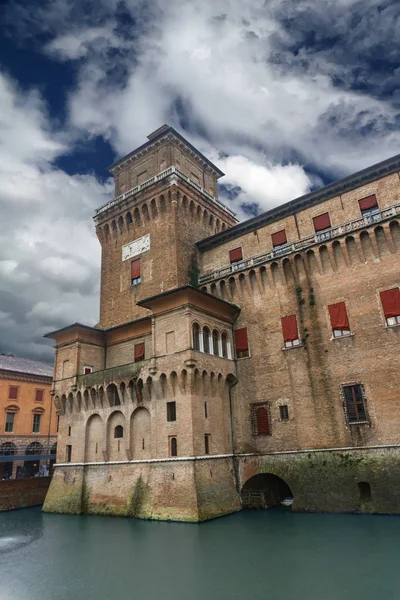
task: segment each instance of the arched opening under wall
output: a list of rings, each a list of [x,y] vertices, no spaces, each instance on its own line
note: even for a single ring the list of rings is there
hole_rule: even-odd
[[[291,506],[293,499],[293,494],[288,484],[282,478],[270,473],[260,473],[248,479],[242,488],[241,495],[242,504],[243,508],[282,508],[286,506]]]
[[[119,397],[117,386],[114,384],[109,384],[106,390],[107,394],[107,399],[110,407],[117,406],[121,404]]]

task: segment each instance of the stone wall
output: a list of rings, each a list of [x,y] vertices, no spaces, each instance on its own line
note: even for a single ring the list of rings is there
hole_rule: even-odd
[[[301,512],[362,512],[386,514],[400,514],[400,448],[387,448],[325,451],[268,455],[238,459],[240,483],[241,487],[252,477],[260,473],[270,473],[283,479],[289,486],[294,497],[293,510]],[[361,482],[369,483],[371,491],[371,500],[361,500],[358,485]]]
[[[0,481],[0,511],[4,511],[35,506],[42,505],[45,499],[47,491],[49,487],[51,479],[50,477],[40,477],[36,478]]]
[[[160,520],[168,520],[194,522],[205,520],[240,510],[240,501],[235,487],[231,459],[210,459],[196,460],[174,460],[168,461],[78,466],[58,466],[55,470],[50,488],[43,508],[45,512],[67,513],[78,514],[82,513],[133,517]]]

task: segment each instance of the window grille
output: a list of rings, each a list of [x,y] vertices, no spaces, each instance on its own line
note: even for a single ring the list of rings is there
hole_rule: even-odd
[[[251,417],[252,433],[254,436],[271,435],[271,425],[270,406],[269,402],[263,402],[259,403],[253,403],[251,406]]]
[[[368,423],[368,419],[366,407],[366,403],[364,393],[363,386],[357,382],[353,384],[347,384],[342,386],[342,390],[344,399],[344,408],[348,424]]]

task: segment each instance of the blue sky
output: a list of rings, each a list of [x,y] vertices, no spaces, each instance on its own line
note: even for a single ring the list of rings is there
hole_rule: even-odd
[[[0,231],[0,351],[51,361],[52,348],[42,334],[77,320],[92,324],[97,322],[100,251],[91,219],[95,208],[107,201],[113,190],[106,166],[145,141],[147,134],[166,122],[176,128],[226,173],[219,194],[243,219],[306,193],[311,189],[399,153],[400,2],[337,0],[202,1],[160,0],[79,0],[8,1],[3,5],[0,56],[0,206],[3,226]]]

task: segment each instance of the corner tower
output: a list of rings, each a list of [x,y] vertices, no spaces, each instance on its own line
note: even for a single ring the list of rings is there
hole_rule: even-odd
[[[218,201],[217,180],[224,174],[176,131],[166,124],[148,136],[147,142],[108,168],[115,178],[115,194],[112,200],[95,211],[96,230],[102,249],[100,312],[99,328],[113,327],[147,315],[147,311],[137,304],[143,299],[192,282],[195,276],[197,261],[195,242],[237,224],[234,213]]]

